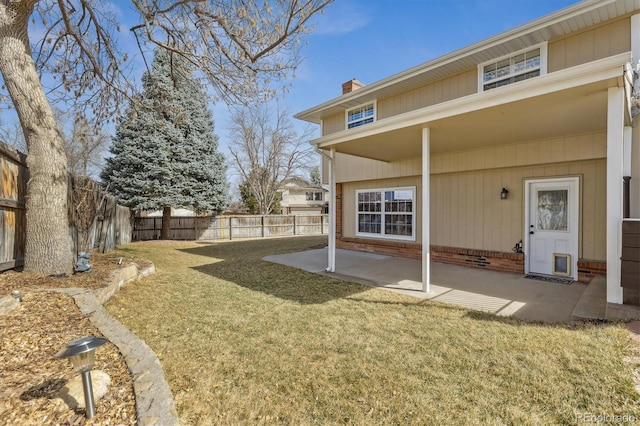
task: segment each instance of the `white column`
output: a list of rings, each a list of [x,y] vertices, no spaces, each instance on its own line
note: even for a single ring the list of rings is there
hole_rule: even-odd
[[[328,168],[330,192],[329,194],[330,198],[329,209],[329,225],[330,223],[328,241],[328,263],[327,272],[335,272],[336,230],[336,193],[335,170],[335,149],[331,149],[328,160],[329,161]]]
[[[631,176],[632,158],[632,132],[633,130],[631,126],[625,126],[623,132],[623,169],[622,176]]]
[[[640,13],[635,15],[631,16],[631,40],[632,64],[635,69],[635,65],[640,61]]]
[[[421,222],[422,236],[422,290],[426,293],[430,291],[430,129],[425,127],[422,131],[422,218]]]
[[[625,185],[623,188],[627,185],[627,180],[632,174],[632,150],[633,128],[630,126],[625,126],[623,132],[623,169],[622,173],[625,181]],[[629,188],[627,188],[629,196],[629,200],[626,201],[630,203],[628,207],[630,213],[631,209],[631,196],[630,179],[629,182]],[[626,196],[623,190],[623,201]],[[623,210],[623,218],[625,217],[624,214],[627,210]]]
[[[607,138],[607,193],[606,236],[607,242],[606,246],[607,262],[607,302],[612,303],[622,304],[623,298],[621,283],[621,240],[623,213],[623,168],[624,124],[624,88],[613,87],[608,89]]]

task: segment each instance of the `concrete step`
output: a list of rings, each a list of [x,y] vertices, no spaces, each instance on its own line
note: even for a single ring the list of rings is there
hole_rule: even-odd
[[[595,276],[584,291],[573,310],[572,315],[574,319],[594,319],[605,318],[607,309],[606,296],[606,277],[602,276]]]

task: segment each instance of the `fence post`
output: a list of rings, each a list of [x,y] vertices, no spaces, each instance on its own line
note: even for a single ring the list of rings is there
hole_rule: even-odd
[[[232,224],[233,218],[231,215],[229,218],[229,240],[232,240],[232,231],[233,229]]]
[[[321,224],[320,230],[320,234],[323,235],[324,233],[324,217],[321,212],[320,217],[320,226]]]
[[[265,236],[265,215],[262,215],[261,218],[261,233],[263,239]]]
[[[296,233],[296,215],[293,215],[293,234],[295,237]]]

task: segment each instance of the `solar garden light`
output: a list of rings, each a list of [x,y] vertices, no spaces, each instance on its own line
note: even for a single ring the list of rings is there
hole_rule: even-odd
[[[58,352],[55,356],[57,358],[68,358],[76,372],[80,373],[82,378],[83,389],[86,411],[86,418],[92,418],[95,414],[95,410],[92,385],[90,372],[94,364],[94,360],[95,350],[108,341],[103,338],[97,338],[93,336],[88,336],[73,341],[67,344],[66,348]]]

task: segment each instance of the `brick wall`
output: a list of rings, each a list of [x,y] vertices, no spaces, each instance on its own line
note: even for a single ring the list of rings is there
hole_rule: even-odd
[[[422,248],[420,244],[408,242],[392,241],[341,237],[336,242],[336,247],[346,249],[381,254],[411,258],[420,260],[421,258]]]
[[[524,274],[524,253],[515,253],[481,250],[451,247],[431,246],[431,261],[503,272],[508,272]],[[422,255],[422,246],[416,243],[341,237],[336,242],[336,247],[345,249],[410,258],[420,260]],[[606,275],[606,263],[601,261],[578,260],[578,281],[588,283],[595,275]]]
[[[524,273],[524,254],[520,253],[504,252],[448,247],[436,246],[431,246],[431,260],[437,262],[452,264],[469,267],[479,268],[505,272]]]
[[[583,259],[578,259],[578,281],[588,283],[593,278],[597,275],[606,275],[606,262],[602,261],[598,261]]]

